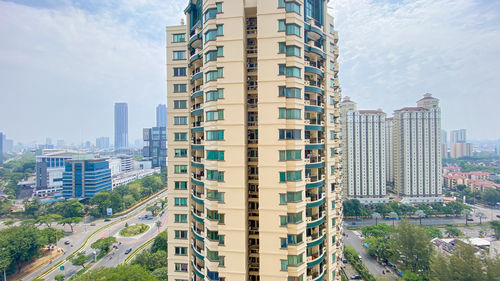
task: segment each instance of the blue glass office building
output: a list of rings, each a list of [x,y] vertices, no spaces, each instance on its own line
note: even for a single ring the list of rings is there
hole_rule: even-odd
[[[108,161],[105,159],[86,159],[84,160],[70,160],[65,162],[65,170],[63,174],[63,189],[62,193],[65,198],[88,198],[92,197],[97,193],[104,190],[112,191],[111,172]]]

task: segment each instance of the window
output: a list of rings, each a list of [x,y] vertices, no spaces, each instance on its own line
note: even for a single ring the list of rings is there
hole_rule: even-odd
[[[176,60],[182,60],[186,59],[186,52],[184,51],[174,51],[173,54],[173,59]]]
[[[175,263],[175,271],[182,272],[187,272],[188,265],[185,263]]]
[[[332,34],[333,36],[334,32],[334,28],[333,24],[330,24],[329,26],[329,30],[330,34]]]
[[[299,181],[302,179],[302,175],[301,170],[297,170],[299,171],[291,171],[281,172],[279,173],[280,177],[280,182]]]
[[[221,2],[217,2],[216,5],[216,9],[217,13],[222,13],[222,4]]]
[[[303,242],[303,233],[299,234],[288,234],[287,239],[288,237],[288,244],[291,245],[295,245],[299,244]]]
[[[204,18],[205,22],[211,19],[216,18],[217,11],[218,10],[214,8],[212,9],[208,9],[204,15]]]
[[[334,44],[332,43],[330,43],[330,50],[329,48],[330,53],[334,53]]]
[[[284,8],[285,6],[285,0],[278,0],[278,8]]]
[[[301,98],[301,89],[299,88],[287,88],[283,86],[279,86],[279,95],[280,97],[295,98]]]
[[[288,161],[301,160],[301,150],[280,150],[279,153],[279,160],[282,161]]]
[[[288,265],[291,266],[298,266],[303,263],[303,254],[301,254],[296,256],[294,255],[289,255],[288,258]]]
[[[280,196],[280,204],[282,204],[282,205],[287,203],[286,196],[286,194],[282,194],[278,195]]]
[[[174,198],[174,205],[177,206],[187,206],[187,198],[182,197],[180,198]]]
[[[301,69],[297,67],[286,67],[286,77],[292,77],[301,78]]]
[[[329,168],[331,168],[331,173],[329,174],[333,175],[335,172],[335,166],[333,165]]]
[[[286,24],[286,35],[295,35],[300,37],[301,35],[300,26],[296,24]]]
[[[186,92],[186,84],[174,84],[174,93],[182,93]]]
[[[331,61],[330,59],[330,70],[332,70],[333,72],[334,68],[334,61]]]
[[[187,247],[175,247],[175,255],[186,256],[187,254]]]
[[[174,173],[177,174],[186,174],[187,172],[187,165],[175,165],[174,168]]]
[[[224,193],[219,192],[215,190],[211,190],[207,189],[207,199],[210,200],[214,200],[219,202],[222,203],[224,202]]]
[[[224,172],[220,171],[212,170],[206,170],[206,178],[207,180],[211,180],[221,182],[225,181],[224,180]]]
[[[174,44],[176,42],[185,42],[185,34],[181,33],[182,34],[173,34],[173,40]]]
[[[286,49],[286,47],[285,42],[280,42],[278,43],[279,45],[279,53],[285,53]]]
[[[294,12],[300,15],[301,13],[300,6],[301,5],[295,2],[286,2],[286,4],[285,8],[286,12]]]
[[[217,55],[218,57],[222,57],[223,55],[223,46],[218,46],[217,49]]]
[[[280,216],[280,226],[286,226],[287,224],[287,216]]]
[[[330,104],[330,105],[334,105],[334,96],[329,96]]]
[[[219,89],[216,91],[210,91],[206,93],[206,101],[213,101],[218,99],[222,99],[223,97],[223,89]]]
[[[218,261],[219,259],[219,255],[218,251],[211,251],[207,249],[206,257],[211,261]]]
[[[207,219],[212,220],[216,220],[221,224],[223,224],[225,220],[225,216],[224,214],[220,214],[216,211],[211,210],[207,209],[206,212]]]
[[[216,40],[217,32],[217,30],[213,29],[215,30],[208,30],[205,34],[205,38],[204,42],[207,43],[205,42]]]
[[[278,20],[278,31],[285,31],[285,20]]]
[[[215,71],[210,71],[206,73],[205,81],[214,81],[218,79],[223,77],[223,68],[219,68]]]
[[[224,159],[224,151],[211,150],[207,150],[206,153],[206,159],[208,160],[212,160],[223,161]]]
[[[175,117],[174,118],[174,125],[186,125],[187,123],[187,117],[183,116],[177,116]]]
[[[330,156],[333,157],[335,153],[335,148],[330,148]]]
[[[216,130],[212,131],[207,131],[207,140],[224,140],[224,131],[222,130]]]
[[[287,247],[287,238],[280,238],[280,248],[282,249],[286,249]]]
[[[334,88],[334,79],[330,79],[330,88]]]
[[[331,203],[331,209],[335,209],[335,200],[332,200]],[[335,225],[335,221],[333,220],[332,219],[332,224]]]
[[[300,140],[301,138],[301,130],[299,129],[279,129],[279,139],[282,140]]]
[[[288,261],[286,260],[281,260],[281,271],[287,271]]]
[[[217,25],[217,36],[222,36],[223,34],[223,25]]]
[[[183,181],[175,181],[174,186],[175,186],[175,190],[187,190],[187,182]]]
[[[302,222],[302,212],[297,212],[299,213],[288,213],[287,216],[287,224],[296,224]]]
[[[174,157],[187,157],[187,149],[175,149],[174,152]]]
[[[217,57],[217,51],[213,50],[215,51],[208,51],[205,56],[205,62],[212,61],[216,61]]]
[[[175,230],[175,239],[187,239],[187,231],[177,230]]]
[[[187,107],[187,101],[185,100],[174,100],[174,109],[186,109]]]
[[[187,221],[187,215],[185,214],[176,214],[174,215],[175,223],[186,223]]]
[[[174,133],[174,140],[177,141],[186,141],[187,139],[187,133]]]
[[[290,46],[286,46],[286,56],[294,56],[301,57],[301,48],[296,46],[292,46],[294,45]]]
[[[207,111],[206,114],[206,120],[209,121],[223,120],[224,118],[223,110],[221,108],[220,110],[214,111]]]
[[[285,64],[280,64],[278,65],[279,69],[279,75],[285,75],[285,72],[286,68]]]
[[[174,68],[174,76],[178,77],[181,76],[186,76],[186,68],[180,67],[178,68]]]
[[[302,192],[300,191],[298,192],[287,192],[287,202],[291,203],[295,203],[303,201],[302,200]]]
[[[279,108],[279,118],[292,119],[301,119],[301,110],[299,109],[295,109]]]
[[[332,141],[335,137],[335,132],[336,131],[332,130],[330,132],[330,138]]]
[[[334,114],[332,113],[329,114],[330,118],[330,123],[334,123],[335,121]]]

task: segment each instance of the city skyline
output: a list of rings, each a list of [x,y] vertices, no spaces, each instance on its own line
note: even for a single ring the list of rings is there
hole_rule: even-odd
[[[3,101],[0,106],[0,120],[11,120],[14,114],[16,122],[1,123],[0,130],[16,141],[43,143],[47,136],[72,142],[104,136],[113,136],[112,103],[122,100],[130,104],[130,140],[141,139],[142,128],[152,126],[155,121],[155,105],[165,103],[164,62],[166,41],[162,36],[165,26],[179,23],[187,1],[149,1],[145,3],[50,1],[41,4],[37,1],[20,0],[15,1],[0,1],[0,25],[10,29],[0,28],[0,37],[5,44],[0,45],[0,86]],[[499,139],[500,124],[483,122],[494,117],[495,107],[500,98],[494,91],[500,86],[494,77],[495,67],[499,62],[500,3],[467,0],[457,1],[419,1],[414,4],[383,0],[379,1],[358,1],[341,0],[329,2],[336,17],[335,24],[340,37],[342,93],[359,102],[359,108],[380,108],[390,116],[393,111],[413,101],[426,92],[439,97],[443,104],[443,130],[466,128],[470,139]],[[47,112],[58,112],[62,115],[73,114],[87,117],[78,119],[78,128],[67,118],[56,118]],[[16,114],[14,105],[24,103],[26,114]],[[76,29],[61,29],[60,26],[74,26]],[[28,76],[30,83],[22,82]],[[90,107],[93,114],[86,114]]]

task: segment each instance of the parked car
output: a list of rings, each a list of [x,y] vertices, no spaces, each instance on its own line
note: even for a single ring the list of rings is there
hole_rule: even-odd
[[[360,275],[356,274],[355,275],[351,275],[350,278],[352,280],[357,280],[362,278]]]
[[[91,223],[90,226],[95,226],[96,224],[95,223]]]
[[[500,215],[496,215],[497,218],[500,218]]]
[[[362,256],[360,255],[357,257],[361,260],[362,260]]]
[[[64,244],[66,245],[68,245],[72,242],[68,241],[65,241]]]
[[[129,254],[132,250],[132,248],[130,248],[126,250],[125,253],[125,254]]]
[[[465,220],[470,221],[475,221],[471,218],[468,218]]]
[[[103,220],[105,221],[103,222],[108,222],[112,220],[108,218],[107,218]]]

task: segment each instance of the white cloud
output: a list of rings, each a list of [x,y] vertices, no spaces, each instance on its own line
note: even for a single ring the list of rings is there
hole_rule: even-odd
[[[500,83],[497,68],[500,62],[500,2],[465,0],[410,0],[400,1],[380,0],[337,0],[330,3],[334,10],[336,27],[339,31],[341,71],[340,77],[344,95],[348,95],[358,102],[360,108],[382,108],[390,115],[394,109],[414,104],[421,94],[430,92],[440,99],[443,113],[443,127],[447,129],[468,128],[470,138],[500,138],[500,123],[487,120],[497,120],[496,105],[500,103],[500,97],[497,93]]]

